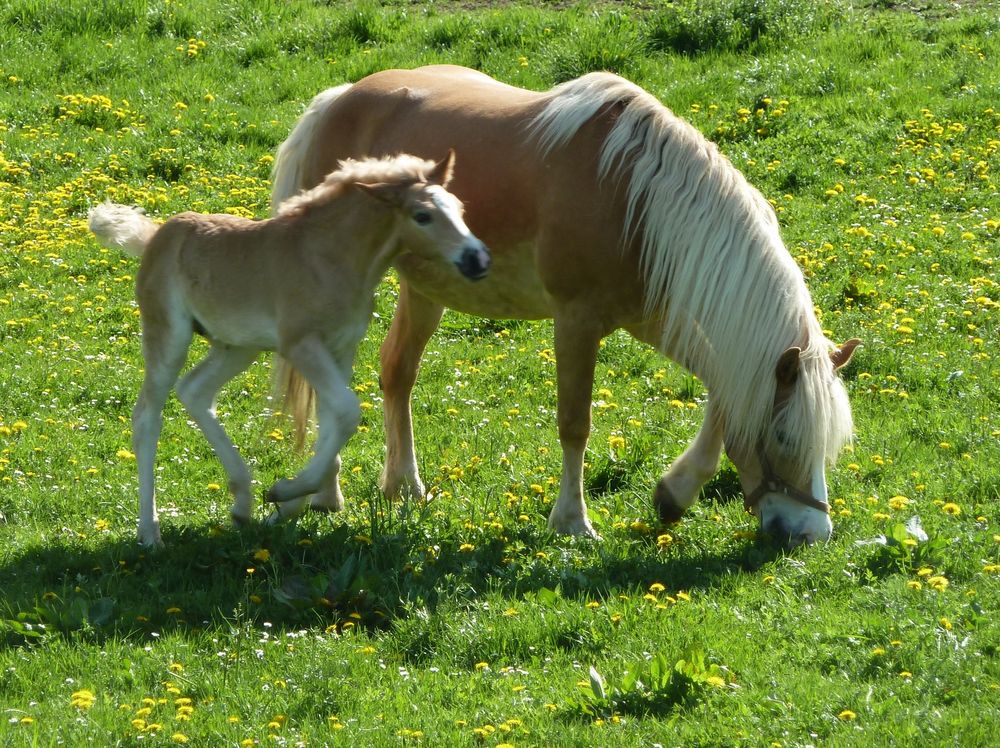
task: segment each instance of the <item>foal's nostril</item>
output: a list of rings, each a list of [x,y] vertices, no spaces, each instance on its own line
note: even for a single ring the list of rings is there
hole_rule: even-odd
[[[456,264],[460,272],[466,277],[472,280],[478,280],[484,278],[488,273],[491,263],[491,258],[489,252],[481,245],[476,247],[466,247],[463,251],[460,259]]]

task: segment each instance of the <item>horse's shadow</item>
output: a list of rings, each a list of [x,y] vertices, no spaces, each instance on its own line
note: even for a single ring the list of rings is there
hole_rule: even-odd
[[[447,601],[494,593],[520,600],[550,589],[564,597],[591,600],[645,592],[654,581],[689,591],[708,589],[721,577],[757,569],[784,553],[778,543],[749,539],[720,551],[685,539],[683,530],[667,529],[679,539],[682,551],[664,553],[656,546],[657,533],[626,543],[581,541],[554,536],[537,523],[471,538],[452,531],[433,538],[422,512],[402,513],[398,509],[366,519],[317,517],[278,527],[255,524],[242,528],[164,524],[164,549],[146,550],[130,536],[108,534],[106,539],[64,537],[10,554],[0,565],[0,647],[25,643],[42,630],[93,638],[144,639],[154,634],[239,624],[254,626],[268,622],[274,629],[387,628],[416,608],[432,611]],[[573,555],[573,564],[560,559],[564,552]]]

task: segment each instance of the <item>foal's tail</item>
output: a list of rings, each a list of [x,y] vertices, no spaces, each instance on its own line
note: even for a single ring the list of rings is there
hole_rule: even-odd
[[[121,249],[135,256],[141,256],[149,241],[159,228],[158,224],[146,216],[140,208],[107,202],[92,208],[88,215],[88,226],[102,245],[111,249]]]
[[[278,207],[286,200],[315,185],[304,183],[305,168],[311,158],[315,158],[315,141],[322,116],[335,101],[350,88],[351,84],[347,83],[340,86],[328,89],[315,96],[298,121],[287,139],[279,146],[272,171],[271,214],[276,214]],[[295,423],[295,445],[301,449],[304,445],[309,421],[313,413],[315,405],[315,393],[303,377],[283,357],[275,356],[273,365],[272,386],[275,394],[283,403],[283,409],[291,415]]]

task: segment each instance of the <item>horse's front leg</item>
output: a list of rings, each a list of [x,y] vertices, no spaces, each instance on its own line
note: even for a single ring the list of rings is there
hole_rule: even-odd
[[[422,354],[431,336],[440,323],[445,308],[416,291],[404,279],[401,283],[399,299],[389,331],[380,349],[381,366],[380,383],[384,398],[383,409],[386,446],[386,456],[380,484],[385,496],[394,497],[407,494],[415,498],[424,498],[425,490],[418,471],[413,432],[411,398]]]
[[[600,340],[604,333],[594,324],[592,309],[560,310],[555,316],[555,348],[557,371],[558,413],[558,427],[562,453],[562,472],[559,495],[548,519],[548,527],[557,532],[599,538],[587,515],[583,483],[583,463],[591,425],[591,406],[596,359]]]
[[[702,487],[718,470],[723,446],[723,428],[709,399],[702,426],[691,445],[674,461],[670,468],[659,480],[654,493],[654,504],[662,522],[671,523],[678,521],[697,498]]]
[[[350,367],[344,368],[317,337],[309,337],[296,344],[284,355],[316,391],[319,432],[314,448],[314,454],[305,467],[293,478],[280,480],[267,492],[267,500],[278,504],[276,511],[281,517],[292,516],[291,512],[282,511],[282,505],[309,494],[318,492],[338,466],[337,456],[349,437],[355,432],[360,421],[359,399],[349,387]],[[301,508],[301,502],[294,502],[296,509]]]

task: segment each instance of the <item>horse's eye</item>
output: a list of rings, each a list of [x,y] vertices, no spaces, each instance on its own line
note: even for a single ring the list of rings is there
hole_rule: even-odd
[[[413,214],[413,221],[419,225],[424,226],[429,225],[432,221],[432,217],[431,213],[424,211],[418,211]]]

